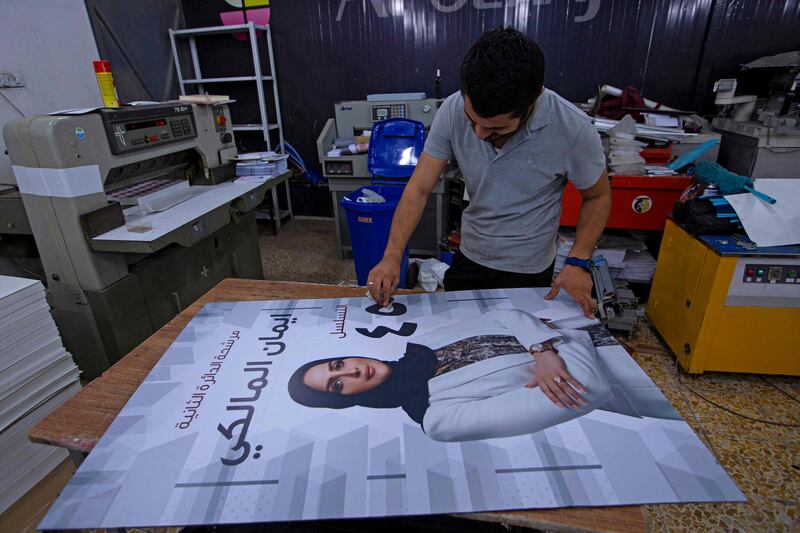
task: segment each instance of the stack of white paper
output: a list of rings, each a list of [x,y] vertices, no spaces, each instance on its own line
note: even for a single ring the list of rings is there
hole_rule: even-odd
[[[275,154],[274,152],[253,152],[255,153],[241,154],[237,157],[236,172],[236,176],[241,180],[249,178],[260,178],[276,176],[287,171],[288,167],[288,155]]]
[[[649,176],[672,176],[677,175],[677,172],[665,166],[655,165],[645,165],[644,170],[645,174]]]
[[[652,126],[644,124],[634,124],[634,132],[637,137],[651,140],[666,141],[680,141],[689,137],[697,137],[696,133],[686,133],[680,128]],[[608,131],[618,125],[622,121],[618,121],[611,119],[593,117],[593,122],[598,132],[603,133]]]
[[[620,281],[650,283],[654,273],[656,262],[652,255],[647,251],[644,243],[637,238],[615,235],[602,235],[597,247],[592,257],[602,256],[606,260],[611,278]],[[554,269],[556,275],[563,269],[566,258],[574,245],[575,235],[574,231],[561,229],[558,235],[557,252]]]
[[[647,250],[638,251],[630,250],[626,250],[624,264],[622,271],[617,277],[618,279],[630,282],[636,282],[649,283],[651,282],[655,271],[656,261],[653,257]]]
[[[646,144],[635,140],[637,131],[635,121],[627,114],[619,123],[607,131],[609,138],[608,166],[610,174],[619,174],[636,175],[643,173],[645,161],[639,154]]]
[[[679,117],[655,113],[642,113],[642,117],[643,117],[647,126],[670,128],[678,129],[682,128],[682,122]]]
[[[7,508],[48,473],[68,455],[64,449],[31,443],[26,436],[30,428],[80,388],[78,378],[80,371],[64,348],[50,312],[42,284],[37,281],[0,275],[0,513]]]

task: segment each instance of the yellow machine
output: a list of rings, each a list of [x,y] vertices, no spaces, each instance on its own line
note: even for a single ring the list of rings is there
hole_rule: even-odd
[[[800,375],[800,246],[754,248],[735,236],[692,236],[672,221],[667,220],[647,309],[648,316],[687,372],[721,371],[771,374]]]

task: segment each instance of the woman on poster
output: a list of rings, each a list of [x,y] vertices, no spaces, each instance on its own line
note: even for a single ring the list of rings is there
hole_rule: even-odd
[[[587,332],[576,330],[553,330],[533,315],[519,310],[494,310],[478,318],[446,326],[419,336],[407,344],[406,353],[397,362],[361,357],[345,357],[316,360],[301,366],[290,379],[288,387],[292,399],[305,406],[339,409],[355,406],[378,408],[402,408],[432,439],[442,441],[465,441],[533,433],[583,415],[608,402],[612,396],[606,376],[598,364],[596,351]]]

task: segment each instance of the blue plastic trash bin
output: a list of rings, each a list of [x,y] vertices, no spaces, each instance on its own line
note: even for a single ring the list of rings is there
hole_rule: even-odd
[[[423,150],[426,136],[424,125],[420,122],[407,119],[394,118],[374,123],[370,139],[368,158],[368,169],[373,178],[373,184],[402,184],[412,175]]]
[[[340,202],[346,212],[357,278],[359,285],[366,285],[369,272],[381,260],[388,241],[393,215],[401,197],[404,188],[400,186],[380,186],[375,185],[360,188],[344,196]],[[366,203],[357,201],[364,189],[370,189],[385,198],[386,202],[382,203]],[[407,266],[409,253],[407,247],[401,263],[399,288],[405,287]]]

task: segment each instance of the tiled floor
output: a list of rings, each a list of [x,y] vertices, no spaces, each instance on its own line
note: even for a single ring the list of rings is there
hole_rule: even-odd
[[[271,226],[259,224],[262,263],[265,279],[288,281],[300,281],[333,284],[356,284],[356,275],[352,259],[341,260],[336,243],[335,228],[332,219],[294,219],[280,229],[277,236],[272,235]]]
[[[646,508],[651,531],[800,531],[800,518],[798,511],[800,494],[800,378],[713,373],[691,376],[680,373],[676,367],[674,357],[662,343],[654,329],[645,321],[630,341],[620,339],[634,358],[659,387],[693,429],[713,452],[747,497],[748,503],[739,504],[650,505]],[[763,421],[749,420],[727,410]]]
[[[800,378],[713,373],[691,376],[680,373],[675,364],[675,359],[649,324],[643,320],[633,338],[620,340],[714,454],[746,495],[747,504],[647,505],[649,529],[654,532],[697,531],[753,532],[768,531],[800,531],[800,391]],[[355,276],[352,260],[340,260],[336,247],[333,222],[328,220],[292,220],[274,237],[268,228],[262,228],[261,243],[265,277],[269,279],[341,284],[354,284]],[[41,504],[28,507],[38,510],[55,496],[52,487],[31,496]],[[17,531],[21,528],[6,529],[5,514],[0,519],[3,531]],[[725,409],[759,420],[748,420]],[[699,398],[692,390],[707,398]]]

